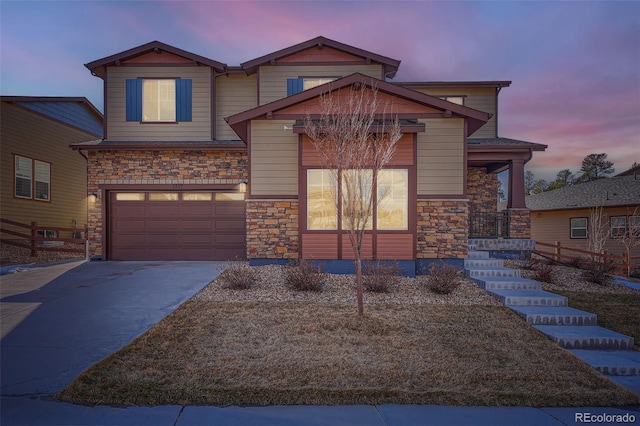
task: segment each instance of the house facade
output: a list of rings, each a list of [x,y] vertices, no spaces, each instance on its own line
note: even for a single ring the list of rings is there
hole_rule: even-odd
[[[640,226],[640,173],[632,171],[614,177],[578,184],[526,197],[526,204],[531,211],[531,235],[537,241],[552,244],[560,242],[561,246],[590,251],[593,228],[593,210],[597,209],[602,213],[600,221],[606,235],[604,247],[609,253],[619,255],[627,252],[619,237],[630,230],[638,230]],[[631,251],[631,256],[640,256],[640,247],[636,247]]]
[[[219,260],[244,257],[254,264],[281,262],[299,258],[350,263],[352,253],[337,211],[326,210],[329,183],[301,123],[307,115],[316,116],[320,113],[319,97],[328,92],[337,95],[347,93],[355,83],[377,91],[379,98],[388,103],[400,121],[403,134],[390,165],[384,170],[384,179],[393,191],[393,210],[377,204],[370,230],[366,234],[364,253],[367,258],[403,261],[406,269],[415,271],[432,259],[461,259],[466,257],[471,214],[497,214],[498,172],[510,169],[508,210],[511,238],[529,238],[529,214],[524,202],[524,164],[544,145],[497,137],[498,92],[511,84],[507,81],[391,83],[401,61],[320,37],[232,66],[155,41],[85,65],[105,83],[105,139],[72,145],[88,157],[88,191],[100,194],[89,210],[90,255],[113,260],[156,259]]]
[[[41,226],[84,229],[87,219],[87,163],[85,158],[69,149],[69,144],[90,141],[102,136],[103,127],[102,114],[84,97],[51,97],[1,96],[0,101],[0,155],[1,161],[0,218],[26,224],[36,222]],[[4,224],[2,228],[24,233],[24,229]],[[16,239],[14,235],[3,233],[2,239]]]

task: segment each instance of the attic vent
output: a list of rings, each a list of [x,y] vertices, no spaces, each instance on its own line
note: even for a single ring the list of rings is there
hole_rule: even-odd
[[[577,203],[573,203],[571,204],[567,204],[568,207],[573,207],[577,206]]]

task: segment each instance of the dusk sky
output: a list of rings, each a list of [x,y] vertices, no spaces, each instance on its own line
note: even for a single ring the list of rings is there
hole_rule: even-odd
[[[499,136],[549,145],[547,152],[535,154],[528,167],[538,178],[553,179],[558,170],[568,168],[577,173],[584,155],[606,151],[618,174],[640,160],[640,1],[540,2],[479,2],[391,1],[369,2],[291,1],[287,2],[149,1],[0,1],[0,94],[5,95],[54,96],[86,96],[98,109],[103,110],[102,80],[92,76],[83,64],[156,40],[233,66],[320,35],[402,61],[399,71],[393,81],[442,81],[509,80],[514,83],[499,94]]]

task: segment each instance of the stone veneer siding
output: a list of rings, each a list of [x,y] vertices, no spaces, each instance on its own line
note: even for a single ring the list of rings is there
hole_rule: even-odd
[[[508,209],[504,212],[509,216],[509,238],[516,239],[526,239],[531,238],[531,217],[529,209]]]
[[[88,181],[88,194],[100,192],[100,185],[130,185],[134,188],[141,185],[164,184],[180,185],[201,184],[207,185],[236,184],[247,178],[247,154],[241,151],[178,151],[89,151],[87,167]],[[102,256],[103,220],[103,199],[99,198],[93,206],[88,207],[88,232],[90,256]]]
[[[467,257],[468,247],[468,200],[417,200],[417,259],[445,258],[450,259],[461,259]]]
[[[247,259],[298,259],[299,236],[298,231],[298,200],[248,200],[246,209]]]
[[[467,170],[467,196],[469,200],[469,207],[470,211],[482,214],[497,213],[498,193],[499,182],[497,174],[493,174],[487,173],[486,168],[469,167]]]

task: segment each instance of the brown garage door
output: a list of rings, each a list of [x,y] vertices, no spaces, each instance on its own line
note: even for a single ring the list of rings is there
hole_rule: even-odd
[[[245,229],[245,203],[242,199],[242,194],[234,193],[192,192],[111,192],[109,196],[110,205],[109,236],[109,259],[114,260],[225,260],[246,257]]]

